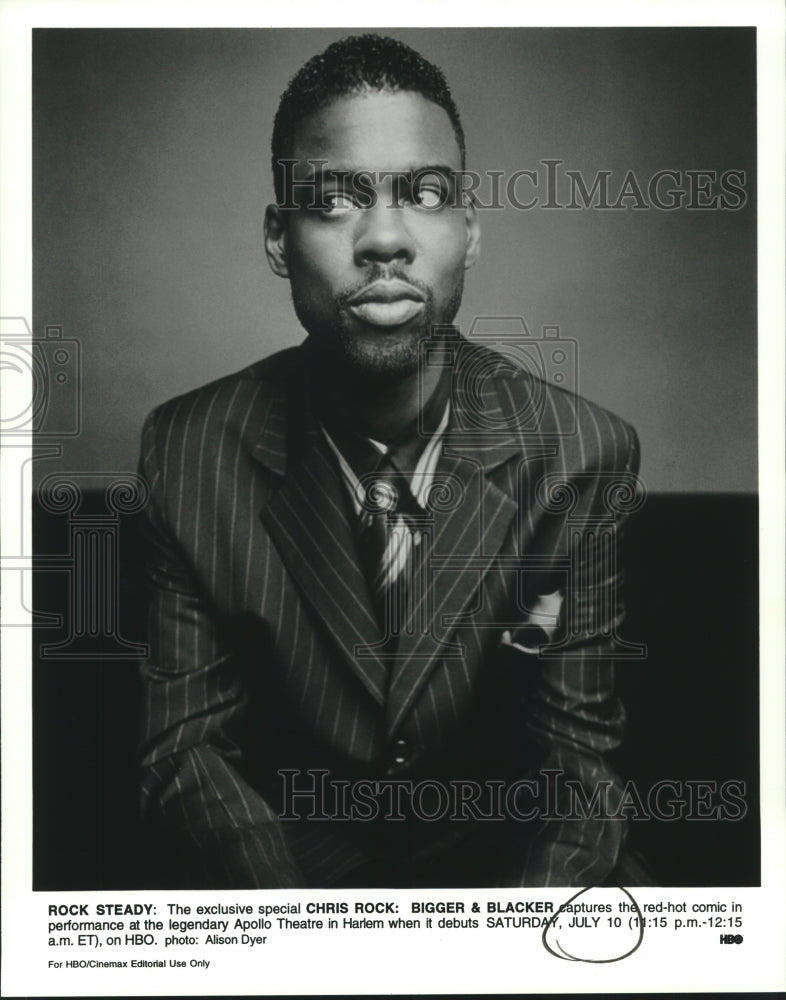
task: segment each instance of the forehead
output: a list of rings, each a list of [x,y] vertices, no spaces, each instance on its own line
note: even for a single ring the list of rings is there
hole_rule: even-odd
[[[419,167],[439,165],[461,170],[461,156],[451,121],[444,109],[415,92],[383,92],[372,91],[338,98],[325,107],[304,119],[296,126],[292,154],[298,160],[318,159],[328,161],[328,166],[335,169],[357,171],[408,170]]]

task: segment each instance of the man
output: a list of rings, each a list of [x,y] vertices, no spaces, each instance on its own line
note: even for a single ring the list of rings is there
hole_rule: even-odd
[[[289,280],[296,315],[309,336],[303,343],[154,410],[143,433],[142,469],[150,485],[151,656],[145,665],[144,804],[160,884],[253,887],[348,885],[590,885],[618,876],[625,821],[611,817],[620,802],[620,782],[603,757],[621,741],[623,712],[613,692],[613,662],[621,616],[615,550],[619,519],[608,507],[609,486],[628,488],[638,466],[638,446],[633,428],[598,407],[539,380],[498,353],[469,343],[451,326],[461,301],[465,271],[477,261],[480,244],[478,214],[460,184],[466,156],[460,118],[441,72],[401,42],[365,35],[337,42],[301,69],[280,101],[271,144],[277,203],[266,210],[265,245],[272,271]]]

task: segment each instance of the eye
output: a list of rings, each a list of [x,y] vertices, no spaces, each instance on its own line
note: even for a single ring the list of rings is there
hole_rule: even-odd
[[[426,184],[418,186],[413,192],[413,199],[414,203],[425,209],[435,209],[441,207],[444,202],[446,197],[446,193],[441,186]]]
[[[320,210],[323,215],[332,216],[341,216],[359,207],[356,201],[349,195],[343,192],[334,192],[330,193],[323,193],[322,198],[322,203]]]
[[[415,174],[411,181],[409,195],[411,203],[425,210],[438,210],[444,207],[447,203],[451,187],[449,180],[440,173],[432,170],[424,170],[419,173]]]

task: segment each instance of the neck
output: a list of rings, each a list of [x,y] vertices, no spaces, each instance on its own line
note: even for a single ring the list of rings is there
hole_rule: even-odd
[[[428,403],[439,383],[443,370],[435,366],[393,379],[377,379],[349,370],[318,351],[311,356],[314,363],[315,385],[326,411],[337,415],[360,436],[384,442],[392,441],[407,427],[415,422],[420,411]]]
[[[359,435],[384,442],[392,441],[402,430],[413,423],[434,392],[440,377],[440,369],[432,368],[422,373],[416,372],[398,379],[385,382],[377,381],[344,373],[337,376],[335,372],[325,388],[327,402],[339,412]]]

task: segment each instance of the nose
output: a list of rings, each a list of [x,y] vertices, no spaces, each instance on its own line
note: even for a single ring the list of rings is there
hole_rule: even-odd
[[[405,210],[392,204],[384,197],[379,197],[375,204],[361,211],[361,219],[355,246],[355,263],[359,266],[371,263],[388,263],[394,261],[411,263],[415,255],[415,245],[411,233],[406,225]]]

